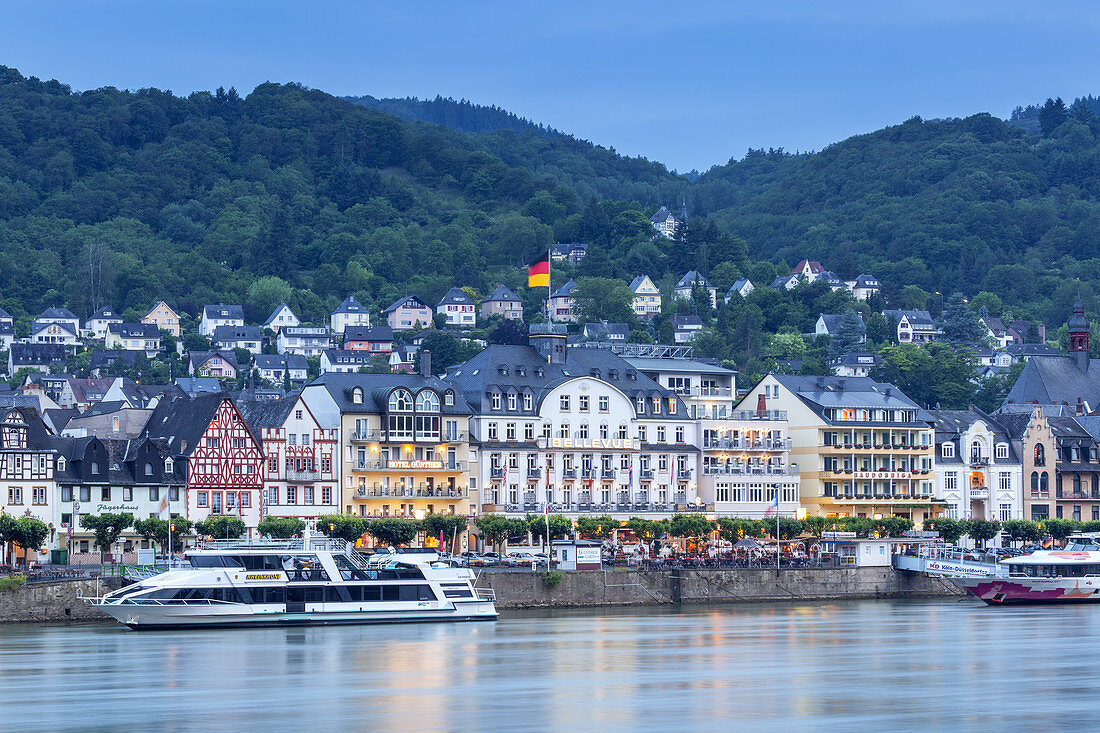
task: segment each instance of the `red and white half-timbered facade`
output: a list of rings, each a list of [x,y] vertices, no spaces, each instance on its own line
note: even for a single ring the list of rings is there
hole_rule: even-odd
[[[285,410],[268,412],[269,418],[261,425],[252,424],[261,439],[265,458],[264,471],[264,493],[261,515],[297,517],[311,524],[318,516],[340,513],[339,476],[339,444],[338,431],[335,427],[327,429],[322,426],[299,396]]]

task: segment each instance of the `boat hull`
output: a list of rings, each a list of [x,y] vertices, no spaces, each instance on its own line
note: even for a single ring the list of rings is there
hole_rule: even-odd
[[[449,608],[432,608],[373,610],[320,610],[290,613],[283,611],[256,611],[247,606],[228,604],[214,608],[209,606],[197,607],[167,605],[151,606],[136,604],[93,604],[97,608],[133,630],[154,630],[192,628],[225,628],[229,627],[339,625],[391,623],[495,620],[499,617],[492,601],[475,601],[455,604]]]
[[[989,605],[1010,605],[1100,602],[1100,577],[1090,576],[1082,577],[1024,578],[961,577],[952,575],[949,580]]]

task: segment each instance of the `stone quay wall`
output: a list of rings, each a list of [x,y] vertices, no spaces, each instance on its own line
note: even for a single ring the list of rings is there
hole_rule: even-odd
[[[121,587],[119,579],[110,578],[98,581],[94,579],[64,580],[25,584],[15,590],[0,590],[0,623],[35,623],[79,621],[96,621],[109,620],[109,617],[78,598],[78,595],[93,596]]]
[[[887,568],[784,569],[777,575],[775,569],[679,570],[642,571],[618,568],[601,571],[562,572],[557,587],[549,586],[542,573],[529,570],[483,571],[476,586],[495,590],[498,609],[593,606],[760,602],[868,598],[946,597],[966,594],[944,578]]]

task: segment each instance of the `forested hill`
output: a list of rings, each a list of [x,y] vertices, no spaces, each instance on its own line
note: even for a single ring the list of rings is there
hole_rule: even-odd
[[[242,302],[260,312],[274,297],[285,297],[307,318],[322,318],[349,293],[380,309],[408,291],[433,303],[453,285],[470,285],[484,295],[500,281],[517,288],[523,280],[517,267],[556,241],[612,242],[623,248],[650,240],[647,215],[612,201],[674,202],[690,184],[650,161],[629,158],[573,140],[501,131],[475,136],[424,123],[413,123],[296,85],[262,84],[244,98],[232,90],[178,97],[152,88],[129,93],[111,87],[77,93],[58,81],[43,81],[0,66],[0,306],[24,321],[48,305],[65,305],[82,316],[108,302],[129,318],[143,314],[161,296],[191,314],[207,302]],[[256,278],[274,274],[289,282],[264,297],[253,297]],[[250,318],[261,320],[268,314],[251,311]]]
[[[561,136],[561,132],[518,116],[511,112],[495,106],[476,105],[466,100],[457,100],[437,96],[432,100],[414,97],[396,98],[378,98],[365,95],[344,97],[347,101],[393,114],[409,121],[422,121],[445,126],[461,132],[480,133],[507,130],[518,133],[530,132],[544,138]]]
[[[941,121],[909,120],[902,124],[839,142],[815,154],[789,155],[779,151],[753,151],[742,160],[709,170],[693,187],[687,201],[691,211],[708,215],[722,228],[746,239],[752,255],[792,263],[804,258],[817,259],[844,278],[870,271],[894,289],[916,285],[928,294],[958,291],[970,296],[985,290],[995,294],[1020,317],[1037,316],[1053,326],[1063,323],[1079,284],[1086,297],[1086,306],[1095,313],[1100,285],[1100,121],[1086,110],[1061,106],[1043,134],[1034,134],[987,114]]]

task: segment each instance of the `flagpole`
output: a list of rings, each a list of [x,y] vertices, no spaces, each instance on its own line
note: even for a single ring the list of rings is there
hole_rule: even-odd
[[[548,286],[546,305],[547,311],[548,324],[552,324],[551,296],[552,290],[551,280],[552,276],[552,254],[552,245],[548,249],[547,270]]]

